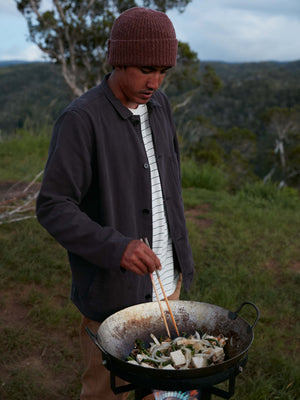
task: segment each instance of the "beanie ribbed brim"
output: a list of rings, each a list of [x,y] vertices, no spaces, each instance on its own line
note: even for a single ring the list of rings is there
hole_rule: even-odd
[[[141,40],[143,41],[136,40],[126,41],[118,40],[119,41],[109,40],[108,44],[109,52],[108,62],[112,65],[117,66],[128,66],[132,65],[139,66],[176,66],[177,50],[178,43],[176,39],[162,40],[156,39],[154,40]],[[150,53],[152,57],[148,57]]]

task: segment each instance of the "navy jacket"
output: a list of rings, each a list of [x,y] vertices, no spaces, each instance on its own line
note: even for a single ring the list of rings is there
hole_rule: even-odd
[[[100,85],[90,90],[70,104],[62,113],[55,124],[49,150],[49,155],[40,192],[37,201],[37,216],[39,221],[48,231],[68,252],[72,273],[72,290],[71,297],[74,303],[86,317],[100,322],[113,313],[125,307],[152,300],[152,287],[149,275],[139,276],[120,267],[120,261],[125,248],[131,240],[148,237],[151,245],[152,229],[150,171],[141,135],[139,116],[134,116],[114,95],[108,85],[106,77]],[[148,104],[148,109],[170,233],[173,241],[175,265],[183,274],[184,287],[187,291],[193,278],[193,261],[186,228],[181,191],[180,167],[177,138],[169,102],[164,94],[157,90]]]

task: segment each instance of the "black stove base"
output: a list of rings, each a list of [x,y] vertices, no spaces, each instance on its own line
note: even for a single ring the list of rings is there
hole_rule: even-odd
[[[235,389],[235,380],[237,375],[242,372],[247,362],[247,355],[238,363],[222,374],[219,374],[218,383],[228,383],[227,391],[216,387],[216,386],[209,384],[207,380],[200,379],[193,382],[188,381],[184,382],[180,382],[180,386],[176,385],[175,381],[167,385],[169,387],[161,387],[160,390],[173,390],[182,391],[197,390],[199,394],[198,400],[211,400],[213,394],[214,395],[223,399],[229,399],[234,395]],[[136,384],[129,383],[127,385],[116,387],[115,380],[116,375],[111,371],[111,385],[112,391],[116,394],[132,391],[135,391],[135,400],[142,400],[146,396],[152,393],[153,388],[144,387],[140,387]]]

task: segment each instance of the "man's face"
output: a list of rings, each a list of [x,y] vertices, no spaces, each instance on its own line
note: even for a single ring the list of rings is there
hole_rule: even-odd
[[[131,67],[115,67],[116,79],[113,89],[114,93],[127,108],[135,108],[140,104],[146,104],[154,93],[161,85],[165,77],[167,70],[171,67]]]

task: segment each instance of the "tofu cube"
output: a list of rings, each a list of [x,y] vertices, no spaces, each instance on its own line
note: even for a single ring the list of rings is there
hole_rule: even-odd
[[[181,350],[177,350],[177,351],[172,352],[171,351],[170,356],[175,367],[178,367],[183,365],[187,362],[186,361],[185,357]]]
[[[198,357],[192,357],[192,361],[191,362],[193,367],[196,368],[201,368],[209,366],[207,364],[207,359],[205,357],[201,356],[196,356]]]

